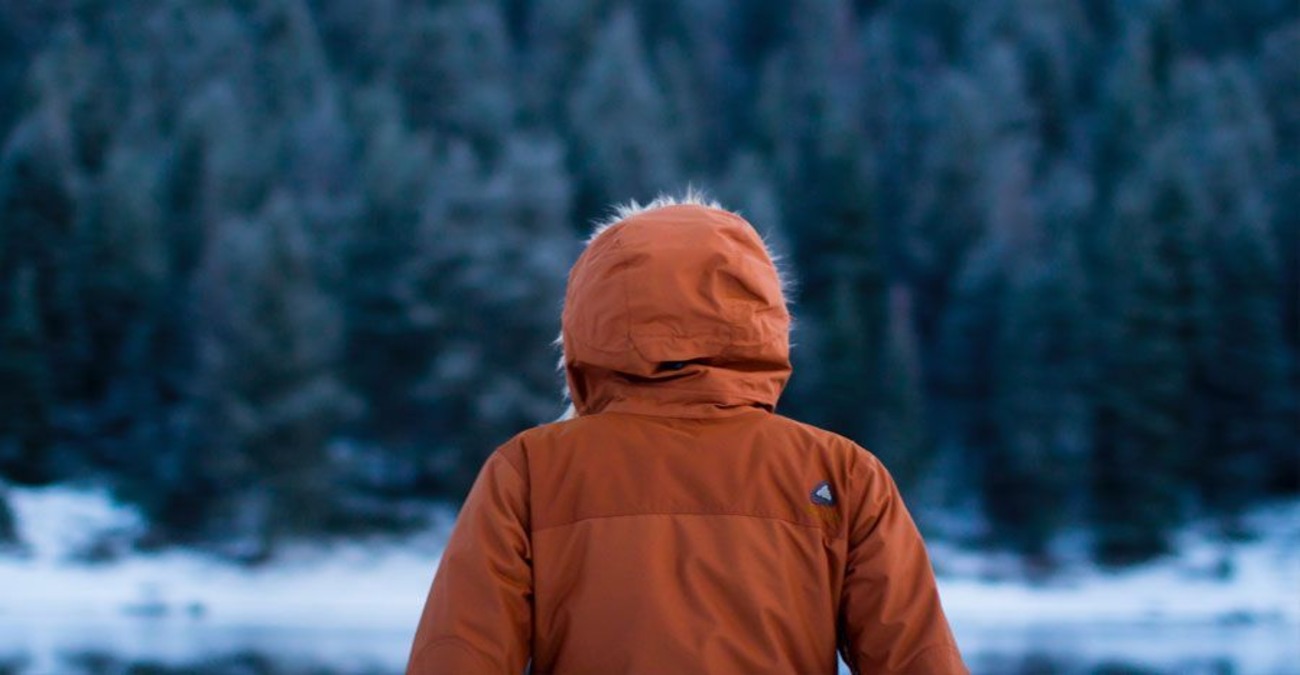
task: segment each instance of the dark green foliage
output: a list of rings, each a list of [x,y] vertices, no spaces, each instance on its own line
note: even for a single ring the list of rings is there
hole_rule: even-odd
[[[12,295],[8,304],[10,314],[0,328],[0,376],[6,385],[0,390],[0,408],[6,412],[0,420],[0,474],[21,483],[40,484],[57,479],[57,469],[47,460],[53,440],[51,417],[54,398],[50,371],[42,347],[39,318],[35,301],[35,273],[30,266],[17,271],[11,282]]]
[[[513,56],[503,16],[496,3],[462,1],[451,3],[426,12],[416,12],[404,27],[396,69],[396,82],[406,104],[407,119],[416,127],[426,127],[472,141],[482,150],[514,123],[517,91],[512,70]]]
[[[337,374],[343,324],[339,306],[323,291],[317,253],[296,200],[277,194],[254,219],[223,223],[218,237],[211,241],[200,271],[201,283],[196,287],[199,323],[203,327],[198,336],[197,433],[189,442],[198,481],[209,482],[218,497],[204,508],[209,509],[208,527],[199,535],[211,536],[244,555],[261,556],[281,537],[320,532],[329,522],[338,492],[327,445],[361,404],[344,387]]]
[[[962,533],[1050,564],[1066,534],[1083,523],[1103,561],[1134,562],[1162,552],[1172,528],[1193,514],[1233,519],[1256,500],[1300,491],[1300,18],[1293,3],[959,2],[660,0],[633,2],[258,0],[218,3],[136,0],[0,5],[0,477],[18,484],[97,479],[143,509],[153,526],[146,545],[193,541],[256,562],[287,538],[416,526],[423,501],[461,498],[488,452],[514,432],[560,413],[554,349],[565,274],[588,222],[616,202],[697,185],[749,216],[794,272],[796,373],[781,410],[851,435],[882,457],[919,508],[976,509]]]
[[[7,495],[4,489],[0,487],[0,552],[11,551],[16,547],[21,545],[18,535],[17,527],[12,509],[9,504]]]
[[[589,59],[574,75],[574,88],[568,100],[567,125],[574,144],[572,161],[585,175],[580,196],[583,206],[594,211],[617,201],[635,198],[646,201],[661,192],[674,190],[679,176],[678,154],[670,108],[661,84],[647,63],[637,17],[629,8],[612,14],[598,30]]]
[[[1267,203],[1271,205],[1272,239],[1277,256],[1277,281],[1281,297],[1280,315],[1286,354],[1285,396],[1282,400],[1282,411],[1290,418],[1285,433],[1286,442],[1279,447],[1269,469],[1269,485],[1272,490],[1300,490],[1300,345],[1300,21],[1293,18],[1288,22],[1281,22],[1265,39],[1258,55],[1260,88],[1277,151],[1266,185]]]
[[[1165,551],[1164,534],[1182,516],[1184,480],[1197,461],[1204,438],[1195,426],[1203,421],[1196,408],[1198,388],[1204,376],[1211,278],[1203,256],[1205,224],[1196,211],[1196,199],[1169,144],[1159,144],[1149,152],[1142,173],[1121,189],[1111,242],[1115,264],[1115,303],[1101,342],[1107,357],[1101,361],[1093,474],[1095,483],[1093,515],[1098,529],[1098,552],[1104,560],[1125,563]]]
[[[931,439],[926,423],[925,399],[918,339],[916,335],[912,295],[906,287],[896,286],[889,290],[888,320],[885,351],[882,360],[881,391],[878,404],[872,413],[876,452],[887,465],[898,483],[907,486],[916,485],[929,467]]]

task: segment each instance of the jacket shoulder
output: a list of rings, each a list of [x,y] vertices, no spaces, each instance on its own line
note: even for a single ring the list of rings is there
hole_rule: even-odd
[[[772,423],[781,426],[785,432],[795,437],[804,439],[809,445],[838,458],[871,464],[879,464],[878,458],[866,448],[849,438],[838,433],[778,414],[772,414]]]
[[[821,448],[829,452],[853,456],[864,456],[875,460],[875,455],[851,439],[835,432],[782,415],[772,413],[765,416],[763,423],[770,426],[778,435],[800,441],[802,445]],[[516,448],[515,452],[524,447],[558,441],[592,432],[598,433],[610,423],[607,415],[591,415],[560,420],[532,427],[517,434],[503,446],[502,450]]]
[[[502,447],[525,447],[554,441],[576,433],[581,433],[584,428],[590,426],[593,417],[588,416],[562,419],[533,426],[518,433]]]
[[[541,424],[521,431],[496,449],[496,454],[500,455],[523,474],[527,474],[529,449],[542,445],[551,444],[568,435],[582,432],[578,431],[586,425],[587,418],[577,417]]]

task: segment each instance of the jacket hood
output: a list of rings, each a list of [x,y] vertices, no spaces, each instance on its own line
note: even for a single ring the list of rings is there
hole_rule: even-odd
[[[759,234],[742,217],[712,205],[659,200],[646,207],[625,207],[611,224],[599,228],[569,274],[562,324],[563,366],[576,415],[613,411],[685,417],[709,417],[759,408],[773,410],[791,372],[789,353],[790,320],[779,273]]]

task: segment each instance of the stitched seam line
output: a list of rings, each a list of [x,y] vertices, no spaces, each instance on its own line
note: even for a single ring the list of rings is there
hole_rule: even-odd
[[[502,460],[510,467],[521,480],[524,480],[524,472],[517,466],[514,463],[506,454],[498,450],[495,454],[499,455]]]
[[[753,514],[721,512],[640,512],[642,513],[614,514],[583,517],[571,521],[534,528],[533,533],[569,526],[587,521],[604,519],[627,518],[646,516],[683,516],[706,517],[739,517],[775,521],[807,529],[816,530],[828,534],[834,539],[843,539],[844,537],[828,533],[822,526],[818,525],[803,523],[779,517]]]
[[[630,300],[631,294],[629,286],[630,284],[626,267],[622,271],[621,278],[624,304],[623,309],[624,313],[623,316],[626,322],[624,327],[625,338],[629,347],[639,356],[644,359],[645,358],[632,336],[632,328],[633,322],[631,314],[631,304]],[[622,251],[623,247],[623,242],[621,238],[616,238],[612,244],[617,250]],[[624,262],[626,265],[626,258]]]
[[[681,387],[660,383],[653,383],[654,389],[669,391],[700,394],[717,394],[730,388],[727,387],[705,388]]]
[[[955,651],[952,644],[936,643],[928,646],[915,653],[900,669],[888,671],[891,673],[897,673],[901,675],[909,672],[909,668],[918,661],[921,657],[939,649],[944,649],[950,651]]]
[[[419,659],[436,646],[443,645],[452,646],[462,653],[466,654],[482,665],[486,665],[491,669],[496,669],[496,665],[470,646],[465,640],[454,636],[446,636],[429,641],[421,646],[412,658],[412,664],[418,663]]]

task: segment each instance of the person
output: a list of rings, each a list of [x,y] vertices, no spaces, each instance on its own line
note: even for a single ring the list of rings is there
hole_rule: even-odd
[[[569,418],[524,431],[489,456],[463,506],[434,580],[413,642],[408,675],[542,674],[834,674],[837,650],[855,674],[951,675],[966,672],[943,611],[925,546],[887,470],[873,455],[841,436],[775,414],[777,400],[792,371],[789,355],[790,318],[780,276],[759,234],[740,216],[690,195],[625,206],[593,235],[570,272],[562,316],[562,363],[572,404]]]

